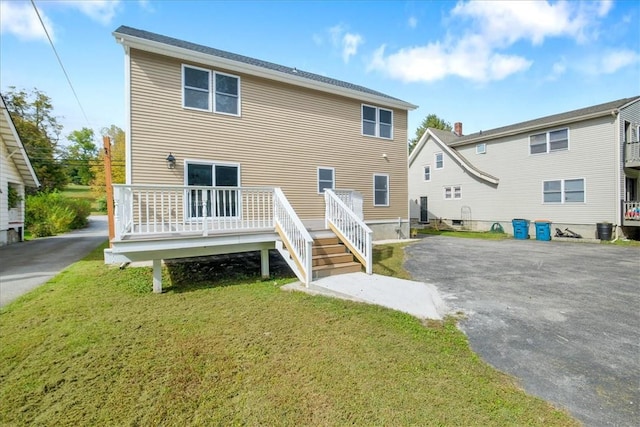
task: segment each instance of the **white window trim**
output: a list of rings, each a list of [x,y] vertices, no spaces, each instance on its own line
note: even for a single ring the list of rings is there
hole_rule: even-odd
[[[211,112],[217,114],[235,117],[241,117],[241,77],[236,75],[231,74],[208,69],[188,64],[182,64],[182,80],[181,84],[182,96],[182,108],[191,110]],[[209,81],[209,89],[208,93],[209,109],[202,109],[185,105],[185,68],[189,68],[207,72],[209,75],[208,79]],[[229,113],[221,111],[217,111],[215,105],[217,91],[216,84],[216,79],[215,77],[217,74],[235,78],[237,79],[238,86],[237,84],[238,91],[237,100],[238,114]]]
[[[529,142],[528,145],[528,152],[530,156],[535,156],[548,154],[558,152],[570,151],[570,129],[567,127],[562,127],[564,128],[551,129],[544,132],[533,133],[529,134],[528,137]],[[550,133],[558,131],[567,130],[567,149],[556,150],[550,151]],[[543,134],[545,134],[546,140],[546,151],[539,153],[531,153],[531,136]]]
[[[429,165],[424,165],[423,170],[423,181],[426,182],[430,182],[431,180],[431,166]],[[425,169],[429,168],[429,179],[427,179],[425,178],[426,174]]]
[[[241,80],[240,76],[235,75],[223,72],[213,71],[211,75],[212,81],[212,106],[214,113],[219,114],[237,117],[241,117]],[[219,111],[216,110],[215,105],[215,100],[217,93],[216,81],[215,76],[219,74],[220,75],[236,78],[237,80],[237,92],[238,90],[237,99],[237,105],[238,113],[236,114]],[[227,96],[233,96],[231,95],[224,94]]]
[[[373,175],[373,205],[376,207],[388,207],[390,204],[390,183],[389,174],[375,173]],[[376,204],[376,185],[375,181],[377,176],[382,176],[386,177],[387,189],[386,200],[386,204]]]
[[[212,107],[213,108],[211,92],[212,86],[212,71],[208,69],[187,64],[182,64],[182,80],[181,84],[182,100],[182,108],[187,109],[198,111],[202,111],[213,112]],[[208,81],[209,85],[208,94],[208,101],[209,107],[208,109],[204,109],[188,106],[186,106],[185,101],[185,90],[186,86],[185,75],[185,69],[188,68],[206,72],[208,73]],[[205,92],[202,89],[196,88],[192,88],[203,92]]]
[[[320,166],[322,167],[317,167],[317,184],[316,188],[317,190],[317,194],[322,195],[325,193],[319,191],[320,183],[320,170],[331,170],[332,172],[331,190],[335,190],[335,177],[336,179],[335,172],[335,168],[331,167],[324,167]]]
[[[485,154],[487,150],[486,143],[480,143],[476,145],[476,154]]]
[[[460,185],[446,185],[448,186],[443,186],[443,199],[446,200],[461,200],[462,198],[462,186]],[[461,197],[455,197],[455,188],[459,188],[460,189],[459,193]],[[452,197],[448,198],[446,196],[446,190],[449,189]]]
[[[188,164],[194,164],[214,166],[231,166],[237,168],[237,177],[238,187],[242,187],[241,180],[241,164],[239,163],[210,160],[194,159],[184,159],[183,184],[187,193],[188,191]],[[209,220],[216,217],[193,217],[189,215],[186,219],[190,222],[199,222],[205,220]],[[185,196],[183,202],[183,212],[189,212],[188,197]],[[238,212],[242,212],[242,198],[238,196],[238,202],[237,206]],[[212,175],[212,180],[215,181],[215,172]],[[216,187],[216,183],[212,182],[213,187]]]
[[[365,104],[361,104],[361,135],[367,137],[372,137],[390,140],[394,140],[394,111],[391,109],[384,108],[373,105]],[[363,107],[367,107],[375,109],[375,135],[364,134],[364,122]],[[390,136],[389,138],[381,136],[379,130],[380,130],[379,111],[381,110],[387,111],[391,113],[391,124]]]
[[[578,177],[576,178],[550,179],[543,180],[541,183],[541,189],[542,205],[563,205],[565,204],[572,205],[587,204],[587,185],[585,177]],[[583,189],[584,197],[583,201],[579,202],[565,202],[565,181],[572,181],[574,180],[582,180],[583,184]],[[555,181],[561,181],[561,187],[560,191],[561,195],[561,202],[545,202],[544,197],[544,186],[545,182],[552,182]]]
[[[440,170],[444,168],[444,156],[443,152],[438,152],[434,153],[434,169],[436,170]],[[442,166],[440,167],[438,167],[438,163],[437,159],[438,155],[441,155],[442,157]]]

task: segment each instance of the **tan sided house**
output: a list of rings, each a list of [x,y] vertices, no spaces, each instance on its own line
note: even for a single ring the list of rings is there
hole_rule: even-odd
[[[25,203],[25,187],[39,187],[40,183],[35,173],[6,106],[4,99],[0,96],[0,155],[0,246],[24,240]]]
[[[154,259],[154,290],[160,291],[160,260],[165,259],[261,250],[263,275],[268,275],[268,249],[277,248],[304,284],[330,272],[353,271],[355,260],[371,272],[371,240],[408,236],[407,116],[416,106],[371,89],[299,70],[121,25],[113,34],[124,48],[127,143],[127,185],[114,185],[115,211],[115,236],[104,258],[113,263]]]

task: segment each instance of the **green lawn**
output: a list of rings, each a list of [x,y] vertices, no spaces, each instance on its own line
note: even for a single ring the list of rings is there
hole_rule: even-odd
[[[79,185],[73,184],[69,184],[61,193],[65,196],[70,198],[81,199],[85,199],[90,201],[91,205],[92,214],[97,215],[103,215],[106,213],[98,211],[98,204],[95,196],[91,190],[90,186]]]
[[[454,319],[424,323],[408,315],[375,306],[279,290],[291,277],[262,281],[245,270],[222,281],[187,282],[183,275],[165,269],[165,294],[151,294],[151,268],[129,268],[124,270],[104,265],[100,248],[49,282],[0,311],[0,425],[419,425],[545,425],[578,425],[569,416],[541,400],[524,394],[513,380],[486,365],[470,350],[465,336],[456,327]],[[403,254],[401,245],[376,247],[376,269],[399,272]]]

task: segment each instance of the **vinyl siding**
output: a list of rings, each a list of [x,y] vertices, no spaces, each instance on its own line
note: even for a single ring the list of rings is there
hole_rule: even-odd
[[[638,180],[639,174],[638,170],[626,169],[624,168],[625,156],[625,134],[624,125],[625,121],[629,122],[633,127],[637,127],[640,123],[640,101],[636,101],[620,110],[618,124],[619,128],[618,141],[620,141],[620,166],[619,199],[624,201],[626,197],[625,190],[626,186],[625,179],[627,177],[634,177]]]
[[[0,232],[9,229],[8,202],[8,183],[19,184],[21,194],[24,198],[23,192],[24,190],[23,181],[14,163],[8,157],[9,153],[6,145],[1,136],[0,139],[0,188],[2,191],[0,194]]]
[[[616,222],[617,191],[616,184],[616,130],[614,117],[608,116],[569,125],[569,150],[529,156],[529,133],[487,141],[487,154],[475,154],[475,144],[459,147],[457,151],[479,169],[500,179],[497,187],[474,178],[468,174],[445,153],[444,168],[437,171],[433,166],[433,153],[442,150],[434,141],[429,141],[412,164],[410,174],[411,200],[415,202],[421,196],[429,196],[429,210],[432,216],[460,220],[462,206],[469,206],[473,220],[490,221],[509,221],[514,218],[546,219],[559,223],[588,224],[604,221]],[[545,204],[542,199],[543,180],[585,179],[585,203]],[[450,185],[462,185],[462,200],[444,200],[443,187]],[[432,163],[431,182],[425,183],[414,169],[421,173],[424,165]]]
[[[407,111],[394,110],[393,140],[361,136],[361,103],[355,100],[241,74],[241,117],[191,110],[182,108],[182,61],[131,49],[131,64],[131,144],[132,184],[165,184],[184,185],[184,159],[240,163],[241,186],[280,186],[301,218],[321,218],[324,214],[324,197],[317,194],[317,166],[335,167],[335,187],[353,189],[363,192],[366,220],[406,218],[407,183],[406,174]],[[390,174],[390,207],[373,207],[373,173]],[[165,167],[165,158],[170,152],[178,159],[177,169],[169,170]]]

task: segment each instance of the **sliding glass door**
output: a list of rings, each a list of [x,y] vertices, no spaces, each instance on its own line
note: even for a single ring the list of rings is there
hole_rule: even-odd
[[[187,167],[186,186],[203,187],[217,187],[213,189],[195,188],[188,191],[188,210],[190,218],[235,217],[239,214],[238,191],[235,187],[239,187],[239,167],[235,165],[222,164],[192,163],[188,162]],[[235,188],[226,190],[222,187],[233,187]]]

